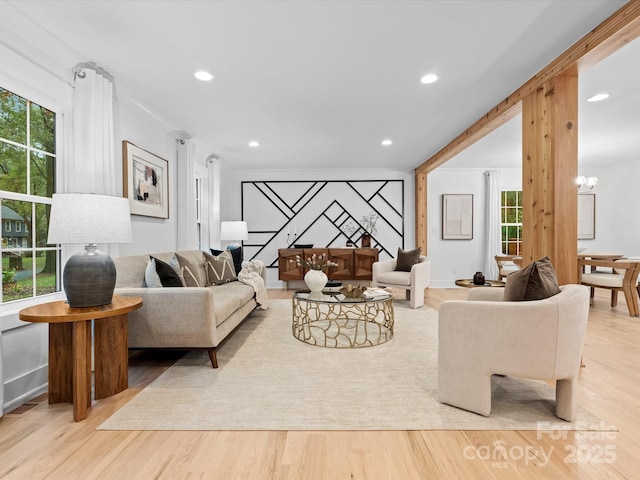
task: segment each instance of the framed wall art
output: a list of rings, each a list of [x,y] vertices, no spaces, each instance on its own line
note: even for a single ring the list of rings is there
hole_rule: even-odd
[[[578,239],[580,240],[595,239],[595,194],[578,194]]]
[[[131,214],[168,219],[169,215],[168,161],[161,158],[132,144],[127,141],[123,141],[123,188],[124,196],[129,199]]]
[[[473,194],[442,194],[442,239],[447,240],[469,240],[473,239]]]

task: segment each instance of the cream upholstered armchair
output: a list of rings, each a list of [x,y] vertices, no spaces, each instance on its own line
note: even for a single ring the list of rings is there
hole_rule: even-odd
[[[412,266],[410,272],[402,271],[395,271],[397,260],[393,259],[375,262],[372,267],[372,287],[388,287],[402,289],[406,290],[406,299],[409,300],[411,308],[417,308],[424,305],[424,290],[430,286],[431,278],[431,268],[430,259],[425,256],[419,256],[420,261]]]
[[[575,418],[577,399],[577,381],[589,310],[589,289],[583,286],[571,284],[560,287],[560,293],[542,300],[511,302],[502,302],[503,288],[482,288],[470,289],[467,301],[447,301],[442,303],[439,310],[438,393],[440,402],[488,416],[491,410],[491,376],[498,374],[542,380],[556,380],[556,416],[571,422]]]

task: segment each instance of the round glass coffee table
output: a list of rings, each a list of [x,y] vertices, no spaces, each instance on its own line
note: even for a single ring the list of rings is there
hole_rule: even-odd
[[[347,298],[340,293],[311,294],[308,290],[300,290],[295,292],[292,298],[292,332],[294,337],[307,344],[331,348],[359,348],[380,345],[390,340],[393,336],[394,315],[392,294],[378,288],[358,298]]]

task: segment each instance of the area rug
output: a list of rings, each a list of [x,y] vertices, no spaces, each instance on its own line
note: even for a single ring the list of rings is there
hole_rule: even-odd
[[[304,344],[291,335],[291,300],[270,300],[266,311],[255,311],[218,352],[219,369],[212,369],[206,352],[188,353],[100,426],[102,430],[470,430],[530,430],[551,428],[597,430],[601,419],[580,408],[576,421],[569,423],[555,417],[554,389],[545,382],[493,376],[492,415],[485,417],[439,403],[437,397],[437,312],[426,307],[412,310],[401,301],[395,303],[395,337],[382,345],[356,349],[334,349]]]

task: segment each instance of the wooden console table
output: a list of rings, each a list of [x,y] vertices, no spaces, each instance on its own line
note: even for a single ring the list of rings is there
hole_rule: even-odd
[[[287,248],[278,250],[278,279],[285,281],[302,281],[307,270],[296,264],[296,255],[305,258],[315,255],[322,255],[329,260],[338,263],[336,267],[329,268],[327,275],[330,280],[372,280],[372,264],[378,261],[379,251],[375,248],[319,248],[303,249]]]
[[[49,323],[49,357],[48,380],[49,404],[67,402],[73,403],[73,416],[75,421],[84,420],[91,405],[91,325],[94,320],[95,376],[95,400],[116,394],[128,388],[128,368],[127,313],[142,307],[142,299],[138,297],[126,297],[114,295],[111,304],[97,307],[71,308],[64,300],[36,305],[19,311],[19,318],[26,322]]]

